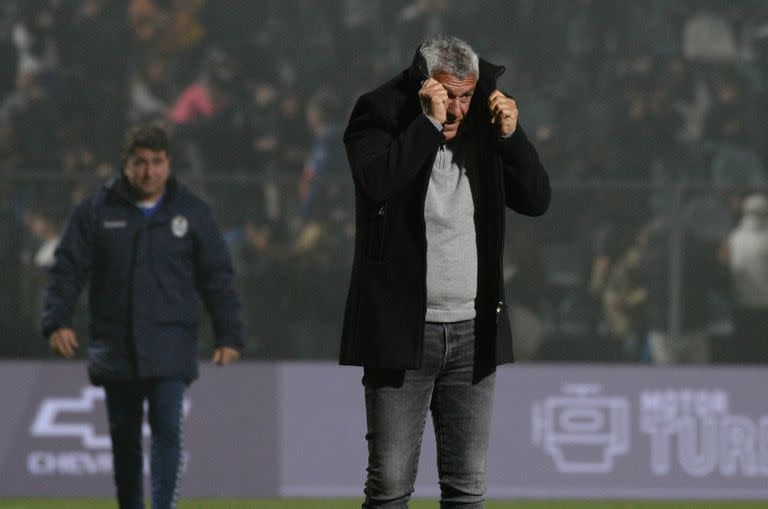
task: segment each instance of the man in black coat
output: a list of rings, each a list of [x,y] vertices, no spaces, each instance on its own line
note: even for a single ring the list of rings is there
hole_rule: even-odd
[[[356,226],[355,256],[346,307],[340,358],[341,364],[363,366],[369,453],[364,507],[406,508],[413,489],[426,411],[431,408],[436,433],[442,507],[483,508],[486,458],[496,365],[512,361],[512,340],[505,305],[502,268],[505,206],[528,216],[542,215],[550,205],[550,183],[536,151],[517,122],[517,103],[496,89],[496,80],[504,69],[479,59],[473,49],[461,39],[439,36],[425,42],[419,49],[410,68],[356,101],[344,138],[356,188]]]
[[[175,508],[181,453],[181,426],[184,389],[198,376],[196,330],[199,322],[197,296],[201,297],[211,316],[216,339],[213,361],[221,366],[238,359],[245,339],[239,315],[239,299],[233,288],[233,270],[226,246],[208,205],[171,177],[167,134],[159,127],[145,126],[132,130],[127,139],[122,174],[106,183],[98,192],[82,201],[74,210],[64,230],[49,275],[43,314],[43,331],[54,351],[70,359],[79,345],[72,326],[73,309],[86,282],[90,282],[90,307],[89,376],[93,384],[104,385],[112,444],[114,472],[120,509],[143,507],[141,434],[144,400],[148,401],[149,421],[152,434],[151,468],[152,478],[152,508]]]

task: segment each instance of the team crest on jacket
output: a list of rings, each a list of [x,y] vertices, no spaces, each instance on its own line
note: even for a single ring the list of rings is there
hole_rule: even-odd
[[[171,226],[172,232],[176,237],[181,238],[185,236],[188,230],[188,222],[186,218],[182,215],[178,215],[173,218],[171,222]]]

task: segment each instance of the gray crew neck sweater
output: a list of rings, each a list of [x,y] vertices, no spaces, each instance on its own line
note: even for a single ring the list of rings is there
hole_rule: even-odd
[[[425,211],[427,246],[427,304],[426,321],[446,323],[473,319],[476,315],[474,302],[477,291],[477,254],[473,199],[466,171],[457,160],[451,147],[443,144],[436,155],[425,201]]]

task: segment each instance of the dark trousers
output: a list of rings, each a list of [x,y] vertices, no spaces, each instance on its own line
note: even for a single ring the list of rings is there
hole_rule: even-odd
[[[440,508],[481,509],[484,505],[486,464],[495,378],[495,372],[476,380],[474,373],[475,329],[474,320],[454,323],[427,323],[425,329],[423,361],[421,369],[407,371],[366,369],[364,377],[367,422],[368,464],[364,508],[406,508],[414,487],[422,438],[427,412],[431,410],[437,444],[437,463],[441,495]]]
[[[105,390],[109,425],[112,444],[114,476],[120,509],[143,509],[143,481],[142,426],[145,400],[148,407],[148,417],[151,433],[151,449],[152,509],[172,509],[176,507],[178,479],[180,475],[183,395],[187,384],[178,380],[148,380],[132,382],[105,384]]]

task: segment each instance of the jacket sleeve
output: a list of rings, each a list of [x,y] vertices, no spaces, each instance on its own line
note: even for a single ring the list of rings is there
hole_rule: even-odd
[[[47,338],[56,330],[62,327],[72,327],[72,319],[73,311],[79,296],[88,279],[92,265],[93,241],[94,234],[91,201],[86,199],[76,207],[68,219],[55,252],[54,265],[49,269],[46,287],[44,293],[42,317],[42,334]]]
[[[394,192],[403,188],[414,179],[425,162],[437,149],[444,139],[443,135],[425,115],[418,115],[401,133],[393,133],[394,129],[378,111],[372,96],[364,95],[356,103],[344,136],[344,140],[348,158],[355,182],[360,190],[373,201],[384,201]]]
[[[512,135],[503,139],[499,137],[498,144],[503,166],[506,205],[520,214],[531,216],[539,216],[545,213],[549,206],[551,198],[551,191],[548,174],[540,162],[536,149],[528,139],[522,127],[518,124]]]
[[[240,316],[240,301],[234,286],[234,272],[227,246],[210,209],[206,206],[201,219],[196,251],[196,286],[207,311],[211,317],[216,347],[228,346],[240,350],[244,347],[244,331]]]

